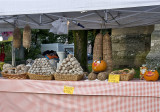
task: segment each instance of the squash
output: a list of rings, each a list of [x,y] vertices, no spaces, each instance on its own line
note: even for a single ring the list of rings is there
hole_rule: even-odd
[[[158,70],[149,70],[151,71],[146,71],[144,75],[144,79],[147,81],[157,81],[159,77],[159,75],[157,71]]]
[[[101,60],[96,60],[92,63],[92,67],[93,71],[97,72],[101,72],[106,70],[107,66],[107,63],[103,60],[99,59]]]

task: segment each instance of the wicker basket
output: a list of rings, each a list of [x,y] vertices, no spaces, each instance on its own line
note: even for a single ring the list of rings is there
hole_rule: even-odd
[[[33,74],[27,73],[27,75],[28,75],[30,79],[35,80],[52,80],[53,79],[53,75],[45,75]]]
[[[84,74],[83,76],[83,74],[79,75],[80,74],[75,75],[67,74],[54,74],[54,76],[55,80],[62,81],[77,81],[83,79]]]
[[[109,75],[120,75],[120,81],[128,81],[133,79],[135,73],[134,69],[130,70],[128,69],[125,69],[121,70],[117,70],[110,73]]]
[[[1,73],[4,78],[11,79],[27,79],[28,77],[26,73],[22,74],[10,74],[2,72]]]

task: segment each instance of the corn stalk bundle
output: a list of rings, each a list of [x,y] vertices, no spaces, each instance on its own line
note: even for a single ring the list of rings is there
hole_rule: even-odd
[[[110,73],[111,72],[113,68],[112,61],[112,49],[111,38],[107,32],[103,37],[103,60],[106,61],[107,65],[108,66],[106,71],[108,72],[106,73]]]
[[[103,54],[103,47],[102,43],[103,39],[103,35],[100,33],[98,34],[97,34],[95,39],[93,51],[93,61],[98,60],[101,58],[102,58]]]
[[[14,48],[20,48],[21,46],[21,32],[19,28],[17,26],[14,30],[13,35],[13,44]]]
[[[31,40],[31,29],[29,25],[27,25],[24,27],[23,34],[23,45],[26,49],[30,48]]]

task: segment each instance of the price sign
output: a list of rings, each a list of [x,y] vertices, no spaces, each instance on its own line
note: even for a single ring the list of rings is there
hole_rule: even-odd
[[[119,83],[120,77],[120,75],[112,75],[114,74],[110,75],[109,76],[108,82],[117,83]]]
[[[73,94],[74,90],[74,87],[68,86],[64,86],[63,92],[67,94]]]

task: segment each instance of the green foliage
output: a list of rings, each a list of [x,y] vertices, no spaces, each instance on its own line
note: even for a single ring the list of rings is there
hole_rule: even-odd
[[[32,59],[36,59],[37,57],[37,55],[41,54],[41,52],[40,45],[33,46],[33,45],[29,48],[31,49],[25,49],[25,59],[30,59],[28,58]]]
[[[63,43],[67,40],[65,39],[68,39],[69,43],[73,43],[73,38],[72,31],[69,31],[68,35],[60,35],[54,34],[49,32],[49,30],[45,30],[39,29],[40,30],[35,29],[33,30],[32,31],[32,40],[36,45],[38,40],[39,41],[41,41],[39,42],[43,44],[54,43],[59,43],[59,42]]]
[[[4,42],[6,43],[0,43],[0,47],[2,44],[4,45],[5,59],[4,61],[11,61],[12,59],[12,46],[11,42]],[[1,53],[1,48],[0,51]]]
[[[41,53],[41,44],[57,43],[62,42],[60,43],[64,43],[68,37],[68,42],[71,43],[73,43],[73,36],[71,31],[70,30],[68,35],[57,35],[49,32],[49,30],[39,29],[33,29],[32,32],[32,36],[31,47],[28,51],[28,49],[25,49],[25,59],[32,58],[30,59],[35,59],[39,53],[40,55]]]

